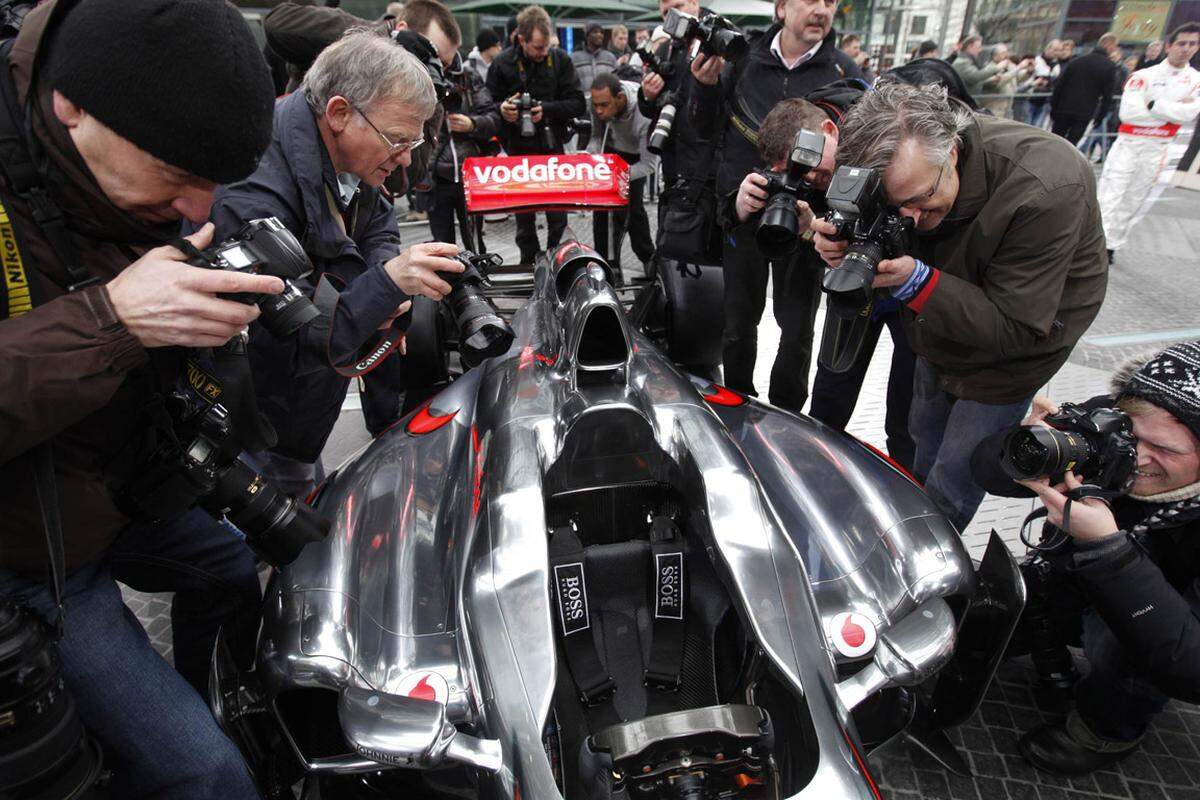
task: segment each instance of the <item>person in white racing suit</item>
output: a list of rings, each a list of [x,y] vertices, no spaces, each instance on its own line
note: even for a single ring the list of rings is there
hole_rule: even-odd
[[[1167,59],[1151,67],[1134,72],[1125,83],[1119,113],[1121,121],[1118,138],[1105,161],[1098,189],[1098,196],[1110,262],[1114,253],[1124,245],[1134,216],[1154,184],[1165,161],[1168,147],[1181,125],[1193,120],[1200,111],[1200,72],[1190,66],[1189,61],[1200,46],[1200,23],[1187,23],[1174,30],[1168,39]]]

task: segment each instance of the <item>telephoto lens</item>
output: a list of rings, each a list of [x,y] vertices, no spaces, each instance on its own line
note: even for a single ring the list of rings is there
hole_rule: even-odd
[[[453,287],[446,301],[459,333],[459,353],[464,363],[472,368],[487,358],[498,356],[507,351],[514,338],[513,330],[483,290],[486,277],[486,270],[499,264],[501,260],[496,254],[477,255],[463,250],[456,258],[465,266],[462,273],[438,272],[440,277]]]
[[[676,106],[672,97],[662,107],[648,141],[647,149],[653,154],[661,156],[671,133],[676,113]]]
[[[1036,425],[1022,427],[1005,439],[1001,461],[1002,470],[1015,480],[1027,480],[1045,476],[1057,475],[1069,470],[1080,471],[1087,467],[1096,454],[1088,438],[1078,433]]]
[[[217,519],[224,515],[246,535],[246,541],[267,563],[277,567],[292,563],[308,543],[322,541],[330,530],[330,521],[314,509],[279,490],[239,459],[234,459],[221,474],[217,484],[200,504]]]
[[[63,678],[60,659],[49,626],[28,608],[8,598],[0,598],[0,796],[8,800],[79,800],[98,797],[92,787],[100,773],[102,760],[99,749],[83,728]]]
[[[520,98],[518,105],[519,113],[519,135],[524,138],[531,138],[535,136],[536,132],[536,126],[532,117],[532,109],[534,104],[529,93],[523,93]]]

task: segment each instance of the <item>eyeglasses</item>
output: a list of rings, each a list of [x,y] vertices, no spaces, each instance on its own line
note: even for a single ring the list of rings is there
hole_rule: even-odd
[[[414,149],[424,143],[424,138],[420,137],[414,140],[399,142],[393,142],[376,126],[372,122],[362,110],[356,106],[352,106],[356,112],[360,114],[370,127],[377,134],[387,147],[389,158],[397,156]]]
[[[930,190],[924,194],[912,197],[898,204],[898,207],[909,207],[918,202],[932,198],[936,193],[940,185],[940,182],[943,175],[946,162],[943,162],[939,168],[938,174],[934,184]]]

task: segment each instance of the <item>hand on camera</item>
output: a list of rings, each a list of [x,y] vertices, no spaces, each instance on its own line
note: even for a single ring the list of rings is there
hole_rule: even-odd
[[[641,85],[643,94],[646,100],[650,102],[655,101],[665,88],[665,81],[659,74],[652,72],[648,72],[644,77]]]
[[[440,272],[463,272],[463,264],[450,257],[458,254],[459,248],[453,244],[438,242],[431,242],[413,246],[387,262],[384,267],[395,284],[403,291],[411,296],[423,295],[435,301],[441,301],[453,288],[435,273]]]
[[[1059,407],[1048,398],[1039,395],[1034,397],[1032,401],[1032,406],[1029,415],[1019,423],[1023,426],[1040,425],[1050,427],[1043,421],[1047,415],[1059,412]]]
[[[691,64],[691,72],[693,76],[699,83],[710,86],[716,86],[725,63],[724,59],[718,56],[710,56],[701,52]]]
[[[149,251],[110,281],[106,288],[116,314],[131,334],[147,348],[164,346],[219,347],[246,328],[260,314],[257,306],[217,297],[219,293],[277,294],[283,291],[283,282],[276,277],[194,267],[183,263],[187,257],[174,247],[164,246]],[[211,245],[214,228],[210,222],[187,238],[198,250]]]
[[[844,253],[848,246],[848,242],[843,240],[831,238],[837,235],[837,229],[832,223],[820,218],[814,220],[809,224],[815,235],[813,240],[815,249],[823,260],[831,267],[836,267],[840,265],[844,257]]]
[[[764,188],[768,182],[767,178],[755,172],[746,175],[739,187],[735,203],[735,210],[739,221],[744,222],[752,215],[761,211],[765,204],[768,195]]]
[[[1081,541],[1092,541],[1108,538],[1118,534],[1119,528],[1112,513],[1107,504],[1098,498],[1089,498],[1071,503],[1069,530],[1063,527],[1063,513],[1067,500],[1066,492],[1082,485],[1078,477],[1069,471],[1064,477],[1066,483],[1050,486],[1048,478],[1017,481],[1040,497],[1048,512],[1047,521],[1065,531],[1075,539]]]
[[[876,275],[872,283],[873,288],[888,288],[905,284],[912,273],[917,268],[914,258],[910,256],[903,256],[899,258],[880,260],[876,270]]]
[[[501,115],[504,120],[509,123],[516,123],[519,116],[518,109],[514,101],[515,96],[501,103],[500,108]]]
[[[450,131],[454,133],[469,133],[474,130],[475,124],[469,116],[457,113],[448,115],[447,120]]]
[[[795,204],[798,220],[798,232],[801,236],[810,229],[816,218],[815,214],[808,203],[798,199]]]
[[[542,105],[536,105],[531,108],[531,118],[534,123],[539,123],[542,121],[544,110]]]

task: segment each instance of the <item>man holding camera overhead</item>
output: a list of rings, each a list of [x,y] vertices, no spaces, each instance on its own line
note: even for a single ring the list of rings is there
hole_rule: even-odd
[[[550,45],[552,30],[550,18],[542,6],[530,5],[517,15],[516,44],[504,50],[493,62],[488,72],[487,89],[496,107],[492,114],[498,126],[502,144],[509,155],[543,154],[563,154],[571,121],[587,113],[586,103],[571,57],[561,49]],[[522,264],[532,264],[540,249],[534,212],[517,214],[517,243]],[[547,211],[547,250],[553,249],[560,241],[567,222],[566,212]]]
[[[1029,645],[1040,676],[1064,688],[1073,680],[1074,707],[1064,723],[1044,724],[1025,734],[1019,744],[1022,754],[1039,768],[1070,777],[1109,767],[1136,750],[1151,721],[1171,699],[1200,703],[1200,342],[1190,340],[1125,364],[1112,378],[1112,394],[1093,398],[1073,409],[1091,420],[1073,419],[1066,407],[1047,419],[1052,404],[1040,397],[1026,425],[1049,424],[1088,444],[1088,455],[1072,454],[1073,465],[1056,486],[1065,464],[1037,464],[1038,469],[1057,474],[1018,481],[1044,501],[1048,521],[1038,542],[1039,554],[1022,566],[1030,593],[1018,640]],[[993,436],[977,453],[972,465],[992,489],[1007,495],[1012,473],[1032,475],[1006,444],[1028,432]],[[1081,641],[1090,667],[1082,678],[1074,671],[1066,645]],[[1081,483],[1121,493],[1109,502],[1080,495]],[[998,455],[1008,460],[1002,476],[995,468]],[[1051,433],[1035,427],[1031,431],[1044,438]],[[1101,414],[1108,423],[1091,428]],[[1020,448],[1021,455],[1039,450]]]
[[[833,0],[775,0],[776,23],[750,45],[743,56],[730,63],[718,56],[707,54],[703,47],[690,68],[695,79],[688,114],[701,137],[708,138],[723,130],[723,151],[717,170],[718,197],[736,190],[746,175],[764,165],[757,146],[758,129],[769,112],[781,100],[802,96],[842,78],[862,78],[858,66],[836,47],[832,24],[837,5]],[[805,243],[777,272],[774,288],[776,309],[787,312],[778,319],[782,336],[771,378],[770,401],[777,406],[799,412],[807,400],[814,322],[819,299],[820,265],[810,246]],[[726,384],[736,390],[754,395],[753,374],[757,351],[757,329],[764,307],[770,263],[750,238],[735,235],[726,238],[724,250],[725,323],[723,360]]]
[[[938,507],[963,531],[985,494],[968,470],[969,456],[983,438],[1022,419],[1035,391],[1055,374],[1097,313],[1106,289],[1107,267],[1093,172],[1079,153],[1064,139],[1020,123],[975,114],[949,99],[941,86],[914,87],[885,78],[853,106],[840,126],[837,166],[876,170],[881,179],[882,213],[896,213],[912,221],[908,255],[879,260],[873,274],[861,273],[864,287],[884,288],[901,301],[905,331],[918,358],[909,428],[916,445],[915,468]],[[828,221],[814,221],[816,249],[831,267],[840,268],[849,245]]]
[[[418,244],[401,253],[393,209],[379,188],[393,171],[408,165],[413,148],[420,144],[424,123],[435,110],[435,89],[423,63],[382,33],[361,29],[351,31],[317,56],[298,91],[277,103],[272,142],[256,171],[247,179],[218,188],[212,214],[219,239],[233,234],[248,220],[274,215],[297,237],[316,270],[299,284],[322,313],[291,336],[279,337],[257,325],[251,329],[249,355],[260,407],[275,428],[279,444],[258,456],[264,474],[293,496],[304,497],[322,477],[319,457],[338,417],[351,378],[368,373],[399,349],[410,296],[420,294],[440,301],[452,288],[437,272],[462,272],[454,243]]]

